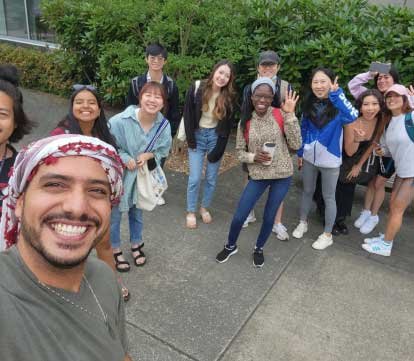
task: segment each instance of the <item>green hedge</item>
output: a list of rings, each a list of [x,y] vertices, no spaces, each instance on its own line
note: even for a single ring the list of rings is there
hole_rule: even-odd
[[[56,58],[57,53],[44,52],[30,48],[16,46],[0,43],[0,62],[12,64],[16,65],[20,72],[21,85],[28,88],[40,90],[61,95],[67,95],[74,80],[66,78],[62,76],[63,72],[62,64]]]
[[[329,0],[234,0],[230,1],[216,0],[94,0],[43,0],[42,5],[45,21],[55,30],[61,49],[53,55],[43,55],[52,70],[49,84],[31,82],[33,87],[60,92],[64,84],[59,77],[97,84],[108,103],[121,104],[126,94],[130,78],[145,71],[144,51],[145,45],[155,40],[164,44],[170,52],[165,71],[176,79],[182,96],[192,80],[206,76],[215,62],[226,57],[235,63],[237,71],[237,82],[240,88],[254,78],[257,55],[261,49],[276,49],[282,57],[281,77],[292,82],[296,89],[300,89],[307,81],[312,68],[321,65],[333,68],[338,74],[340,84],[344,85],[356,74],[367,70],[371,61],[391,61],[396,65],[405,84],[413,83],[414,65],[414,13],[411,9],[391,6],[383,7],[371,5],[365,0],[344,0],[336,2]],[[41,68],[30,74],[24,69],[25,74],[30,77],[45,73]],[[40,67],[47,66],[42,62],[37,62]],[[36,58],[31,53],[28,58]],[[0,60],[5,61],[2,54]]]

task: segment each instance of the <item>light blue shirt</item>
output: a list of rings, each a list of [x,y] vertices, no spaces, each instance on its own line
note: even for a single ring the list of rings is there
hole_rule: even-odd
[[[159,112],[151,129],[147,132],[144,131],[137,116],[137,106],[131,105],[122,112],[115,115],[109,119],[110,131],[114,138],[118,147],[118,152],[122,160],[125,164],[132,159],[136,160],[139,154],[143,153],[147,145],[152,139],[161,123],[164,116]],[[124,169],[123,183],[124,191],[119,206],[121,212],[127,211],[137,204],[138,195],[136,182],[137,170],[132,171]],[[157,164],[160,164],[161,159],[167,157],[171,146],[171,131],[169,123],[162,132],[160,136],[155,143],[154,147],[151,152],[153,153]]]

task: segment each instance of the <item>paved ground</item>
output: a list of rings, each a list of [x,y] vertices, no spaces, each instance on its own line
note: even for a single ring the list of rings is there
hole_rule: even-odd
[[[316,216],[312,215],[310,230],[304,239],[280,242],[272,235],[265,248],[266,263],[261,271],[252,267],[251,251],[260,226],[260,220],[243,231],[239,241],[239,253],[224,264],[216,264],[214,257],[224,244],[233,212],[243,186],[243,174],[237,166],[220,176],[212,210],[214,221],[210,226],[202,224],[195,230],[184,229],[186,177],[179,173],[167,173],[170,187],[166,195],[167,204],[144,216],[144,235],[149,262],[142,268],[134,268],[124,278],[132,293],[132,298],[126,306],[131,353],[135,361],[248,361],[253,360],[320,361],[408,361],[414,360],[414,289],[413,279],[414,269],[414,215],[412,209],[408,212],[391,257],[370,256],[360,248],[363,237],[353,227],[350,236],[337,237],[333,246],[322,252],[314,251],[309,245],[323,229]],[[68,102],[59,98],[25,90],[25,106],[28,113],[41,124],[31,138],[43,137],[66,112]],[[284,222],[291,232],[297,222],[301,188],[300,177],[295,174],[295,180],[286,200]],[[360,210],[364,189],[358,187],[354,218]],[[263,201],[256,208],[257,216],[261,215],[263,207]],[[128,239],[125,219],[122,231],[124,239]],[[386,220],[382,212],[381,221]]]

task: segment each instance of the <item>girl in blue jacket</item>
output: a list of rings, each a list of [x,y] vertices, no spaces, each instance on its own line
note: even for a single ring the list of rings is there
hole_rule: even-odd
[[[301,127],[302,135],[302,146],[298,153],[298,161],[299,169],[303,168],[303,191],[300,215],[300,222],[292,234],[296,238],[302,238],[308,229],[307,217],[312,205],[312,197],[315,190],[317,175],[321,172],[322,186],[322,192],[325,203],[325,224],[324,231],[312,245],[313,249],[322,250],[333,244],[332,231],[336,216],[336,210],[335,191],[342,159],[343,125],[351,123],[358,117],[358,112],[346,98],[342,90],[338,85],[335,75],[332,70],[321,67],[312,71],[309,93],[304,101]]]

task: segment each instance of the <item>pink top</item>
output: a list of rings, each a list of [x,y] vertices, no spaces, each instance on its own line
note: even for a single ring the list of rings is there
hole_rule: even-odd
[[[348,87],[352,96],[356,99],[365,91],[369,89],[362,85],[367,84],[369,80],[374,79],[374,76],[369,72],[365,72],[367,73],[362,73],[357,75],[348,83]],[[408,100],[411,108],[414,109],[414,96],[408,96]]]
[[[362,85],[368,83],[368,81],[373,79],[375,77],[369,72],[365,72],[367,73],[362,73],[357,75],[348,83],[348,87],[352,96],[356,99],[365,91],[369,89]]]

